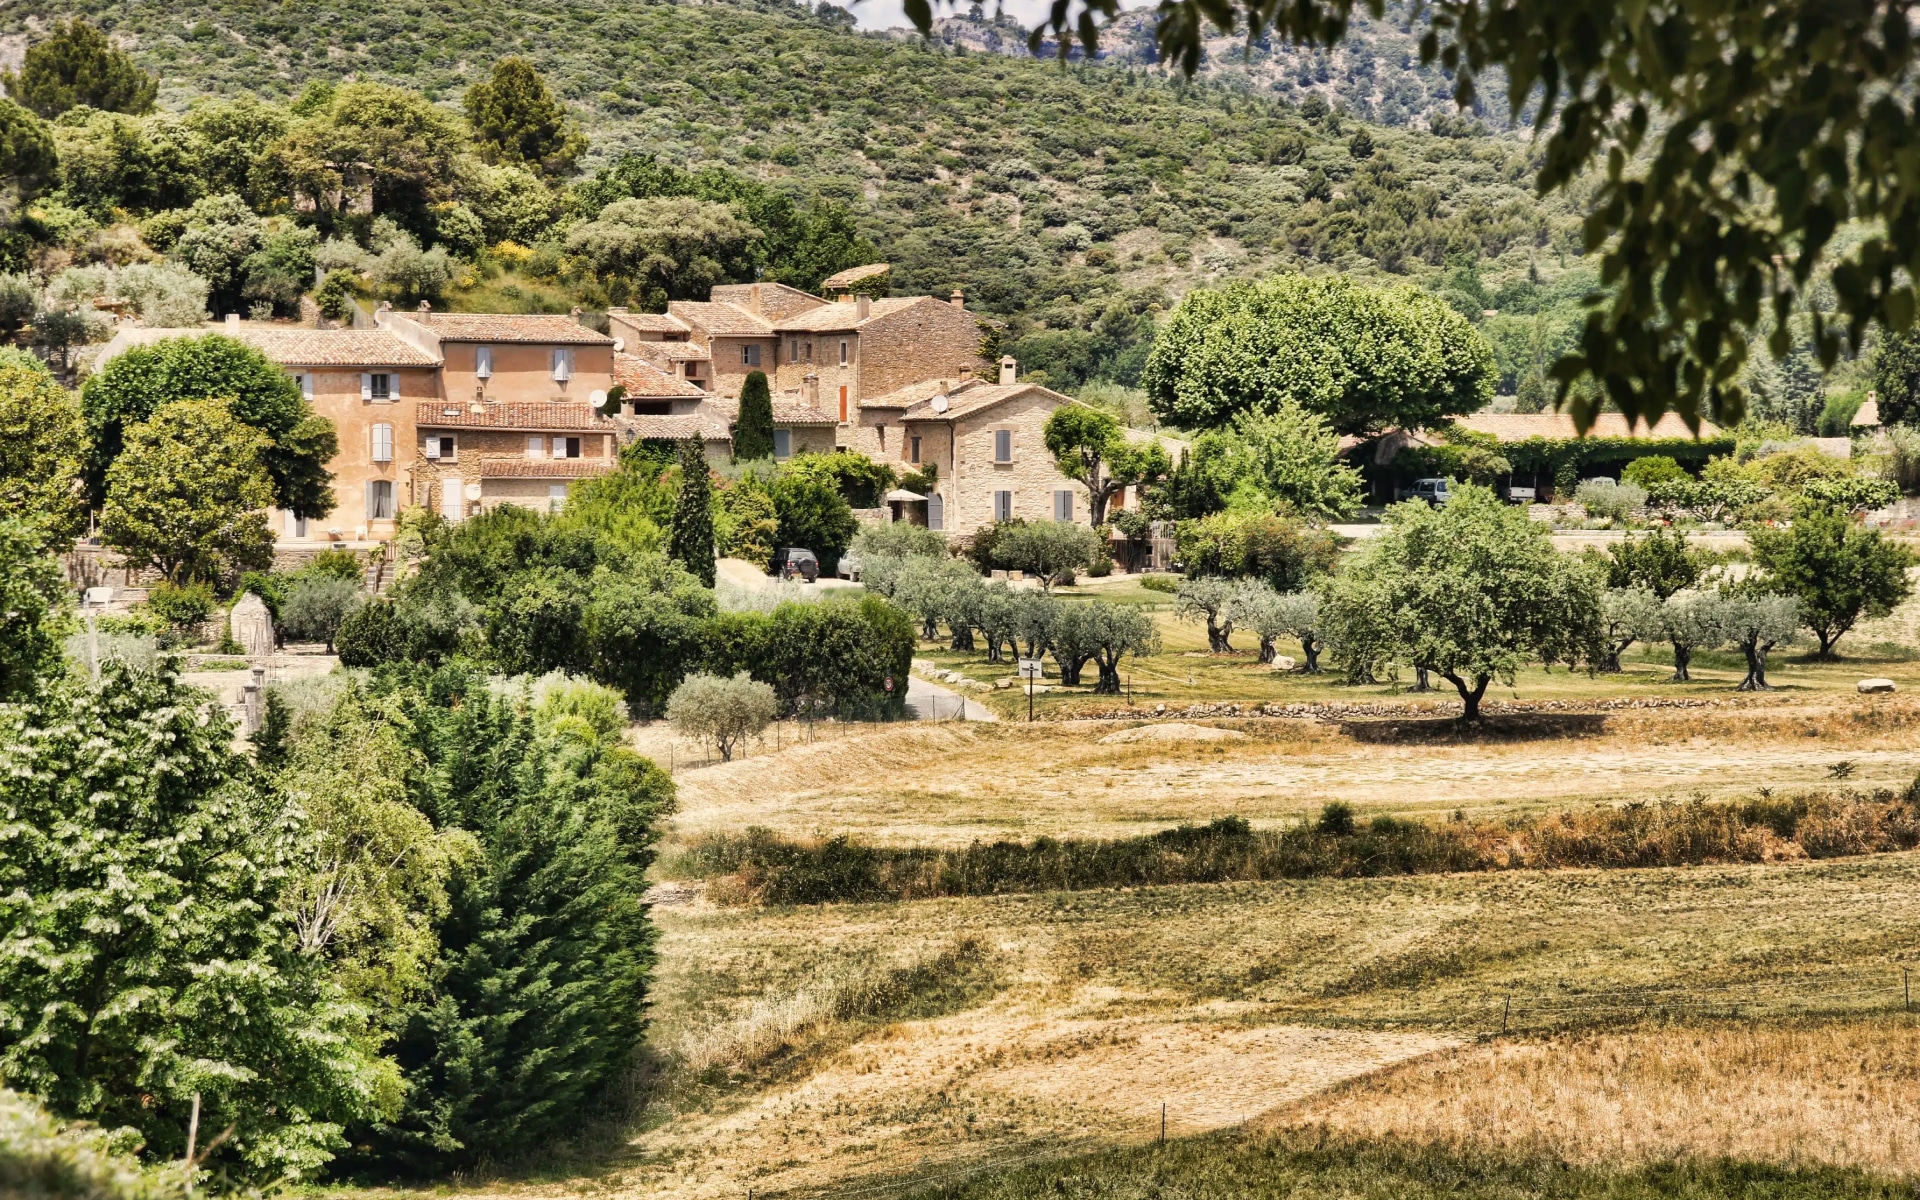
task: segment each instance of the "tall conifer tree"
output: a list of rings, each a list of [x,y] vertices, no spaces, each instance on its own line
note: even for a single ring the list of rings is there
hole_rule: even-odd
[[[682,484],[672,519],[669,546],[669,555],[681,563],[708,588],[715,584],[715,545],[711,509],[711,481],[701,438],[691,437],[679,442],[679,462],[682,472]]]
[[[775,453],[773,416],[769,383],[764,371],[755,370],[748,374],[743,384],[740,397],[739,414],[734,431],[734,458],[742,462],[773,458]]]

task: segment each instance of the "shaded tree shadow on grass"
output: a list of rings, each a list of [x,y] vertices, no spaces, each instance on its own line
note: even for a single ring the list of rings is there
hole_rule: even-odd
[[[1608,713],[1488,713],[1475,722],[1459,716],[1433,716],[1349,719],[1338,724],[1344,734],[1363,744],[1461,744],[1528,742],[1599,736],[1604,734]]]

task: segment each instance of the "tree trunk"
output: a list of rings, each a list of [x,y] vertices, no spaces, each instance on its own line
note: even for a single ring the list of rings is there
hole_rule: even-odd
[[[931,641],[938,639],[938,627],[937,618],[928,617],[923,620],[923,639]]]
[[[1098,670],[1098,677],[1095,689],[1096,694],[1117,695],[1121,693],[1120,678],[1118,670],[1118,656],[1110,664],[1103,655],[1097,660]]]
[[[1490,682],[1490,676],[1476,676],[1475,683],[1470,689],[1465,680],[1454,674],[1449,672],[1441,675],[1455,686],[1462,699],[1464,708],[1462,720],[1475,721],[1480,720],[1480,704]]]
[[[1214,614],[1209,614],[1207,621],[1207,633],[1210,650],[1215,653],[1230,653],[1232,649],[1229,638],[1232,631],[1232,621],[1220,622]]]
[[[1815,657],[1824,661],[1837,661],[1838,656],[1834,651],[1834,647],[1841,636],[1848,632],[1847,628],[1824,629],[1817,627],[1810,627],[1815,634],[1820,644]]]
[[[1108,481],[1102,481],[1097,466],[1092,475],[1089,490],[1089,513],[1091,525],[1097,527],[1104,524],[1111,493],[1108,489]]]
[[[1770,643],[1742,643],[1742,649],[1748,664],[1747,675],[1735,690],[1742,691],[1774,691],[1765,679],[1766,659],[1774,644]]]
[[[1262,664],[1271,664],[1275,658],[1274,640],[1272,636],[1262,635],[1260,640],[1258,661]]]
[[[1064,686],[1080,686],[1082,672],[1088,659],[1070,656],[1064,659],[1057,659],[1061,674],[1061,681]]]
[[[1321,649],[1320,643],[1311,634],[1300,637],[1304,662],[1304,672],[1308,674],[1319,674],[1320,670],[1317,660]]]
[[[1430,680],[1428,668],[1416,666],[1415,671],[1416,679],[1411,691],[1415,693],[1426,693],[1433,690]],[[1451,675],[1446,678],[1452,679]]]
[[[1628,639],[1617,644],[1611,641],[1606,642],[1602,661],[1597,669],[1601,673],[1622,673],[1623,669],[1620,660],[1625,651],[1633,644],[1634,639]]]
[[[1689,667],[1693,648],[1678,642],[1672,643],[1674,652],[1675,670],[1670,682],[1690,682]]]

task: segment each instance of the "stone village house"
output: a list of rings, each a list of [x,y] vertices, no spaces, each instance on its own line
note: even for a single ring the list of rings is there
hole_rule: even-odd
[[[840,296],[832,301],[776,283],[716,286],[707,302],[673,302],[665,315],[610,311],[607,335],[571,316],[398,312],[382,304],[371,329],[312,329],[228,319],[195,331],[124,326],[101,353],[98,364],[133,346],[200,332],[222,332],[253,345],[296,378],[308,400],[338,431],[334,513],[310,522],[279,511],[272,519],[283,550],[370,546],[391,539],[400,509],[417,504],[456,520],[507,502],[543,510],[560,506],[573,482],[612,470],[623,443],[699,436],[716,462],[728,458],[740,387],[753,369],[765,371],[773,388],[776,458],[807,452],[861,452],[906,474],[937,468],[929,494],[892,493],[891,514],[960,537],[998,518],[1088,520],[1086,489],[1059,475],[1043,445],[1046,417],[1071,398],[1017,379],[1013,359],[1003,359],[992,381],[980,353],[981,329],[956,290],[951,298]],[[601,412],[616,385],[621,391],[617,412]]]

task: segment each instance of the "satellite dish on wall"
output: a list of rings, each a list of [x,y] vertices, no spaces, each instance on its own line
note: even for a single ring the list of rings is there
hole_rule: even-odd
[[[589,393],[588,400],[591,406],[598,410],[604,410],[607,402],[607,391],[596,389]]]
[[[481,499],[482,489],[481,484],[477,483],[469,483],[465,485],[464,492],[466,499],[476,501]]]
[[[944,413],[949,410],[950,403],[949,398],[945,393],[933,396],[930,401],[930,406],[935,413]]]
[[[625,343],[624,338],[615,338],[613,344],[613,348],[614,352],[619,353],[624,352],[625,348]]]

